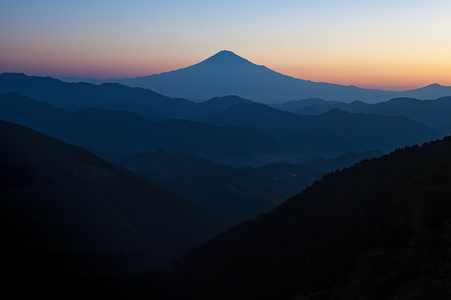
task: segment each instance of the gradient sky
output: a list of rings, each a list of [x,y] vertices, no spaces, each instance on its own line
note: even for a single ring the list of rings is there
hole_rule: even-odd
[[[186,67],[201,61],[221,50],[230,50],[254,63],[266,66],[278,72],[298,78],[358,86],[401,90],[419,87],[434,83],[451,86],[451,0],[418,1],[414,0],[368,1],[332,0],[301,1],[276,0],[212,0],[110,1],[18,0],[0,0],[0,72],[21,72],[31,75],[60,77],[65,76],[101,78],[119,78],[149,75]]]

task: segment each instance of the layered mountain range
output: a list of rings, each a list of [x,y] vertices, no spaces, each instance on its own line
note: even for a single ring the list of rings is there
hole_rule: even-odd
[[[363,89],[294,79],[253,64],[229,51],[223,51],[196,65],[164,74],[120,81],[128,85],[155,84],[155,90],[116,83],[70,83],[51,78],[8,73],[0,74],[0,231],[5,242],[1,270],[7,290],[19,297],[41,296],[74,299],[90,297],[128,299],[434,299],[449,299],[451,294],[450,247],[450,139],[430,143],[451,133],[449,88],[436,85],[401,93]],[[393,95],[415,97],[391,99]]]
[[[451,119],[448,117],[451,110],[451,97],[447,96],[434,100],[420,100],[413,98],[395,98],[385,102],[370,104],[359,101],[348,103],[333,101],[327,101],[320,99],[310,99],[291,101],[280,104],[272,104],[271,106],[275,108],[296,113],[302,115],[319,115],[334,109],[356,113],[375,114],[379,115],[394,116],[400,115],[435,128],[449,134],[451,127]]]
[[[440,136],[436,130],[403,117],[356,114],[334,110],[318,116],[304,116],[279,110],[260,104],[252,103],[221,105],[221,101],[217,101],[216,109],[208,109],[202,118],[204,122],[191,121],[184,119],[168,119],[158,122],[152,121],[140,114],[127,111],[115,111],[99,108],[87,108],[72,113],[16,94],[2,94],[0,103],[1,107],[0,115],[3,119],[30,127],[70,143],[93,150],[133,153],[152,151],[162,148],[176,149],[200,155],[219,162],[241,165],[257,165],[314,154],[332,157],[352,151],[358,152],[372,150],[391,151],[398,147],[420,143]],[[193,104],[197,108],[202,108],[203,104]],[[190,118],[188,111],[186,118]]]
[[[323,174],[333,169],[333,157],[342,156],[335,165],[339,168],[355,163],[360,158],[375,157],[406,145],[412,145],[442,137],[447,132],[411,120],[402,116],[388,116],[373,114],[351,113],[334,108],[319,115],[301,115],[295,111],[289,112],[235,96],[217,97],[200,103],[167,97],[146,89],[128,87],[118,84],[67,83],[53,78],[34,77],[21,74],[0,74],[0,92],[10,92],[0,94],[0,117],[5,120],[24,125],[61,140],[87,149],[106,159],[126,167],[176,192],[226,224],[231,225],[250,219],[277,206],[293,193],[301,190]],[[422,101],[426,105],[448,105],[446,98],[435,101]],[[289,105],[304,103],[299,101],[280,105],[283,110]],[[313,103],[337,103],[320,100],[307,100]],[[259,186],[263,180],[267,188],[265,193]],[[194,177],[195,170],[206,170]],[[349,155],[348,163],[343,163],[345,155]],[[438,118],[443,110],[436,110]],[[372,153],[362,156],[358,153]]]

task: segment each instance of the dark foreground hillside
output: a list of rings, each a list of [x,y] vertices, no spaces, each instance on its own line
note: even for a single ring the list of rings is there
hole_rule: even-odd
[[[149,270],[166,266],[173,260],[187,251],[218,234],[223,228],[213,218],[174,194],[122,168],[105,161],[86,151],[59,141],[24,127],[0,120],[0,232],[2,241],[0,270],[5,285],[21,295],[40,295],[64,293],[64,298],[72,291],[81,291],[82,287],[75,284],[74,277],[78,280],[118,280],[122,283]]]
[[[365,160],[351,168],[344,169],[327,175],[300,194],[293,197],[271,212],[256,219],[233,228],[176,261],[167,274],[166,295],[171,299],[451,299],[451,137],[443,140],[400,150],[379,159]]]

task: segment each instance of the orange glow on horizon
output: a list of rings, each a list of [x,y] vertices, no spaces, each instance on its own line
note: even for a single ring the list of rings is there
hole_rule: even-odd
[[[326,82],[344,85],[352,85],[360,87],[399,91],[418,88],[435,83],[451,87],[451,78],[448,73],[451,68],[451,61],[440,61],[440,58],[422,60],[411,57],[405,57],[400,61],[399,56],[383,57],[373,57],[371,61],[366,57],[344,57],[337,55],[329,57],[324,55],[299,56],[292,52],[286,51],[292,56],[268,55],[259,55],[255,53],[241,53],[237,51],[235,53],[258,65],[263,65],[277,72],[296,78],[320,82]],[[5,47],[10,58],[7,63],[0,64],[0,72],[22,72],[28,75],[60,77],[75,77],[104,79],[146,76],[170,71],[190,66],[207,58],[215,53],[203,54],[194,54],[190,51],[181,53],[176,50],[163,53],[143,50],[136,51],[131,55],[124,49],[104,53],[100,50],[94,51],[79,51],[75,49],[62,49],[51,53],[45,48],[36,47],[32,56],[25,48],[17,49]],[[72,60],[66,58],[73,55]]]
[[[451,77],[449,76],[451,68],[451,64],[447,65],[443,64],[422,64],[395,63],[397,62],[373,63],[349,64],[345,62],[339,63],[335,62],[335,65],[315,64],[287,65],[288,64],[279,65],[272,65],[268,67],[280,73],[296,78],[318,82],[326,82],[344,85],[352,85],[364,88],[368,88],[401,91],[423,87],[431,84],[436,83],[446,86],[451,86]]]

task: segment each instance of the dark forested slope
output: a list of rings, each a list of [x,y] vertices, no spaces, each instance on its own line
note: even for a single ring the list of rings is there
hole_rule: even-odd
[[[89,277],[126,277],[135,276],[152,268],[164,266],[183,253],[219,233],[223,228],[212,217],[175,195],[127,170],[100,159],[87,151],[64,143],[16,124],[0,121],[0,188],[1,228],[3,235],[2,258],[2,271],[10,277],[27,277],[31,266],[26,264],[28,258],[33,257],[38,249],[45,253],[55,251],[66,258],[65,262],[78,274]],[[22,231],[25,227],[31,230],[29,235],[13,234]],[[36,270],[35,277],[46,271]],[[30,246],[19,247],[26,241]]]
[[[431,142],[420,147],[405,148],[378,159],[366,160],[350,168],[324,176],[321,180],[269,213],[256,219],[233,228],[175,262],[170,270],[169,296],[196,299],[441,299],[449,299],[451,295],[451,238],[451,138],[446,138],[442,141]]]

